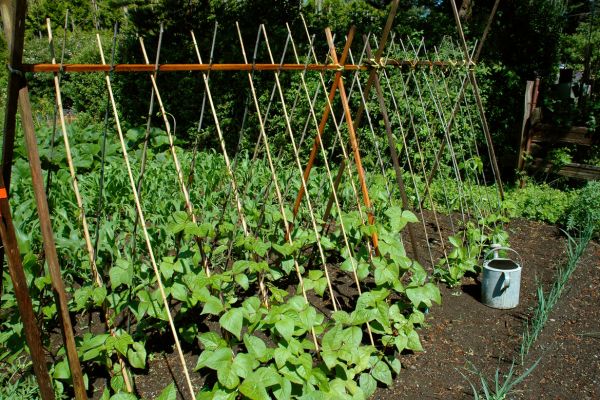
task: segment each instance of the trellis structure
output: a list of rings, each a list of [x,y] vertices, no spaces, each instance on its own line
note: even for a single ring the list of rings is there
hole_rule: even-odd
[[[349,239],[344,214],[354,210],[365,225],[376,223],[375,206],[369,187],[375,177],[383,182],[384,196],[420,216],[420,224],[408,225],[408,236],[401,238],[410,245],[412,258],[431,268],[442,258],[447,260],[448,238],[440,232],[439,200],[447,211],[456,208],[461,212],[448,216],[453,235],[472,218],[482,218],[497,211],[502,195],[502,187],[473,67],[478,58],[498,3],[494,7],[482,39],[474,51],[468,50],[454,1],[452,5],[457,25],[462,56],[458,61],[443,59],[437,48],[428,49],[424,41],[403,40],[390,34],[398,2],[394,2],[380,41],[374,44],[373,37],[364,36],[362,50],[355,56],[352,51],[356,30],[349,30],[342,53],[337,55],[334,37],[326,30],[329,63],[320,63],[310,33],[304,23],[307,56],[303,58],[289,25],[284,52],[277,64],[264,24],[259,27],[253,58],[249,61],[241,32],[237,29],[243,64],[213,64],[215,28],[209,62],[204,63],[193,31],[190,36],[197,58],[195,64],[159,64],[162,29],[155,62],[151,64],[142,39],[140,45],[145,64],[118,64],[106,62],[99,34],[97,38],[102,64],[59,64],[54,56],[49,64],[22,64],[26,0],[0,2],[10,53],[10,71],[0,191],[1,234],[41,394],[44,399],[54,398],[38,330],[27,289],[8,202],[13,154],[16,110],[19,106],[44,244],[44,249],[61,318],[61,327],[73,380],[75,397],[83,400],[86,396],[54,240],[24,72],[53,73],[58,116],[93,279],[98,287],[104,284],[96,266],[98,248],[91,235],[72,157],[61,96],[60,74],[83,72],[103,73],[136,211],[136,230],[139,225],[146,248],[145,255],[152,267],[187,384],[187,396],[193,399],[195,391],[183,354],[168,297],[164,289],[142,203],[144,170],[152,115],[157,104],[168,140],[177,182],[189,217],[194,223],[203,221],[202,211],[195,206],[191,189],[197,152],[187,174],[176,152],[174,132],[158,85],[160,74],[179,71],[196,71],[204,86],[198,130],[209,125],[216,135],[229,180],[222,188],[224,209],[233,203],[237,213],[237,227],[249,238],[259,235],[259,229],[250,225],[244,207],[249,186],[241,182],[237,170],[239,149],[233,157],[226,145],[218,111],[211,91],[210,74],[227,71],[248,75],[248,96],[239,141],[243,141],[246,115],[253,114],[258,120],[258,138],[254,146],[252,164],[262,156],[273,183],[264,189],[265,203],[273,196],[280,215],[283,240],[294,247],[294,227],[303,226],[316,237],[316,261],[326,277],[331,307],[337,312],[339,305],[330,275],[332,267],[325,255],[323,238],[331,225],[339,226],[344,250],[349,255],[351,277],[360,295],[361,288],[354,246]],[[113,90],[111,76],[115,73],[147,73],[152,86],[140,176],[134,176]],[[292,152],[287,155],[299,185],[296,189],[279,177],[283,153],[275,154],[267,128],[277,105]],[[434,176],[443,166],[450,174],[460,196],[452,200],[442,184],[441,200],[433,199]],[[260,100],[254,77],[257,71],[272,72],[274,81],[267,106]],[[454,125],[459,115],[480,127],[486,142],[487,157],[481,155],[476,136]],[[284,73],[299,74],[298,91],[292,107],[279,77]],[[486,185],[495,183],[497,190],[493,196],[478,200],[468,193],[468,182]],[[318,159],[326,176],[318,192],[327,196],[315,199],[310,173]],[[195,237],[204,271],[210,277],[215,261],[204,251],[205,239]],[[305,302],[310,302],[304,286],[303,267],[293,258],[294,270]],[[258,283],[262,306],[269,308],[269,289],[261,272]],[[374,230],[367,245],[369,258],[379,254],[379,239]],[[492,180],[481,167],[467,168],[469,160],[489,159]],[[308,115],[295,115],[298,97],[308,104]],[[259,44],[269,57],[265,63],[255,63]],[[424,160],[425,146],[435,149],[432,165]],[[108,331],[115,336],[107,307],[104,303]],[[133,390],[130,374],[123,373],[127,391]],[[319,339],[313,330],[311,335],[315,348],[319,349]],[[316,89],[310,88],[306,77],[315,77]],[[375,345],[370,325],[365,323],[371,344]],[[458,83],[458,96],[453,99],[451,85]],[[341,182],[348,182],[347,193],[341,193]],[[53,47],[52,31],[48,21],[48,37]],[[384,137],[375,125],[382,120]],[[122,370],[126,370],[126,363],[119,357]],[[297,117],[303,118],[304,124],[297,124]],[[435,240],[441,250],[433,250]],[[374,161],[364,162],[365,154]],[[318,210],[317,203],[327,205]]]

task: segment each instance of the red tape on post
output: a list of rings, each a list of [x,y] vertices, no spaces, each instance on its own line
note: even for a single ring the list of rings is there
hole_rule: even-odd
[[[5,199],[9,196],[7,196],[7,192],[5,188],[0,188],[0,199]]]

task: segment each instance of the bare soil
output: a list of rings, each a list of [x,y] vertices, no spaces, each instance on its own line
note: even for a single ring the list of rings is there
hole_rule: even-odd
[[[430,324],[420,331],[424,352],[400,356],[404,367],[391,388],[379,388],[373,399],[465,399],[474,398],[468,380],[479,386],[479,376],[472,372],[475,367],[491,382],[498,368],[502,375],[508,372],[514,360],[519,364],[518,350],[527,318],[531,317],[537,301],[536,288],[539,283],[547,287],[554,281],[556,268],[566,261],[566,239],[557,228],[540,223],[523,220],[514,220],[508,226],[511,246],[523,256],[524,263],[522,273],[520,305],[512,310],[500,310],[487,307],[480,302],[480,283],[477,279],[465,278],[461,287],[456,289],[442,288],[443,304],[433,308],[426,321]],[[591,241],[542,333],[525,360],[525,369],[540,359],[538,365],[508,398],[531,399],[600,399],[600,245]],[[515,365],[516,373],[523,371],[523,366]]]

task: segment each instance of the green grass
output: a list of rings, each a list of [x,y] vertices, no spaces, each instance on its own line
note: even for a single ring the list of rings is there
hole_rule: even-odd
[[[515,365],[514,361],[505,377],[502,378],[499,367],[496,369],[494,377],[492,381],[489,381],[484,375],[482,371],[472,366],[471,372],[477,375],[481,388],[478,390],[473,382],[463,374],[463,376],[469,383],[473,392],[474,399],[477,400],[481,399],[492,400],[502,400],[506,399],[510,392],[529,375],[537,366],[540,360],[539,359],[521,374],[517,376],[515,373]]]
[[[0,365],[0,400],[10,400],[39,399],[39,394],[38,386],[31,369],[31,363],[19,357],[15,362],[9,363],[7,362]]]

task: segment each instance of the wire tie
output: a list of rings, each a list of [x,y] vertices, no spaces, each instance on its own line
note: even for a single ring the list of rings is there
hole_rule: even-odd
[[[18,76],[22,78],[24,78],[24,75],[22,71],[18,69],[13,68],[12,65],[8,64],[7,63],[7,68],[10,73],[14,75]]]
[[[374,58],[372,58],[365,61],[365,65],[369,68],[374,69],[379,69],[380,67],[380,66]]]

